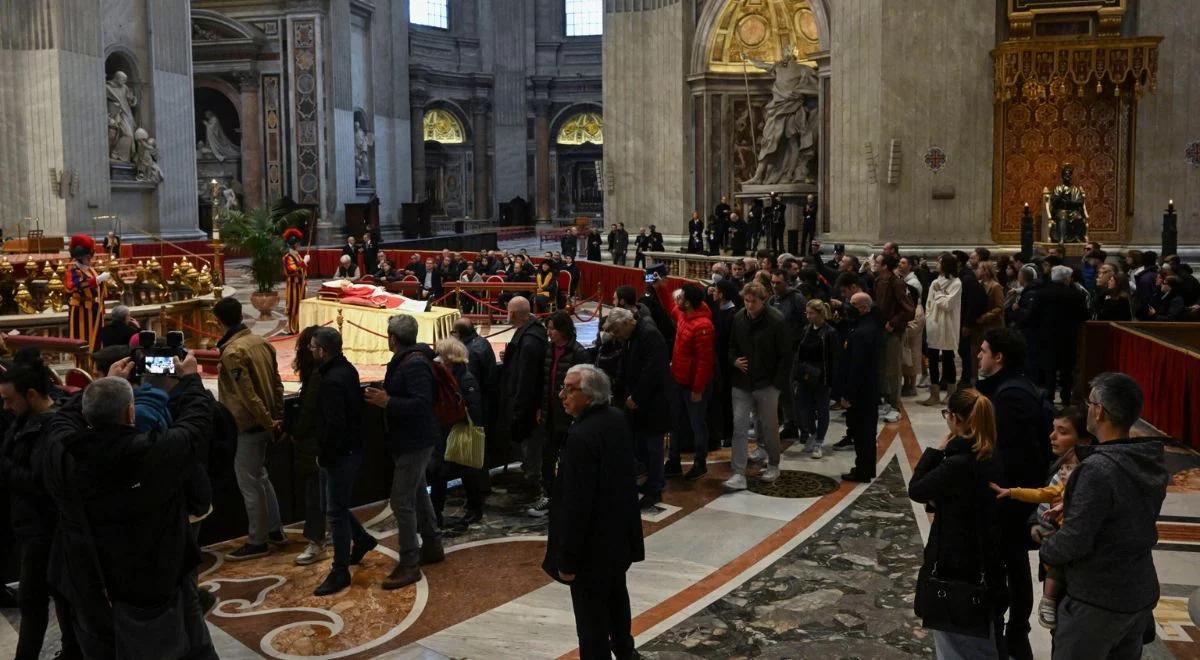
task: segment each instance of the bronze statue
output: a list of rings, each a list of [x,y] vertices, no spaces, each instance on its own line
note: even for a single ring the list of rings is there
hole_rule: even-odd
[[[1043,190],[1043,211],[1049,222],[1049,234],[1051,241],[1059,243],[1082,243],[1087,241],[1087,224],[1088,216],[1085,200],[1085,192],[1078,186],[1072,184],[1073,166],[1065,163],[1061,170],[1061,184],[1055,187],[1053,191]]]

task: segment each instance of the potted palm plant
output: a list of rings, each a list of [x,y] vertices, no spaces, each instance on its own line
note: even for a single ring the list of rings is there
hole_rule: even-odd
[[[289,227],[303,227],[308,221],[310,214],[309,210],[293,208],[280,200],[269,207],[263,206],[248,211],[230,210],[223,212],[220,217],[221,238],[227,246],[244,251],[249,256],[250,264],[241,267],[255,280],[256,289],[251,295],[251,303],[260,314],[260,320],[270,320],[272,311],[279,303],[279,293],[274,289],[285,277],[282,259],[285,249],[281,233]]]

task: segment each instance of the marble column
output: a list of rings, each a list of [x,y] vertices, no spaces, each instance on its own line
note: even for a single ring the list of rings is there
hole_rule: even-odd
[[[490,105],[486,98],[477,97],[472,100],[473,124],[473,151],[474,215],[476,219],[492,219],[492,210],[489,203],[489,187],[490,180],[487,156],[488,134],[487,116]]]
[[[549,144],[550,140],[549,131],[549,113],[550,101],[540,99],[534,101],[536,150],[535,157],[536,213],[538,222],[550,222],[550,181]]]
[[[424,130],[423,125],[424,107],[428,99],[428,94],[426,90],[414,87],[409,90],[410,112],[411,145],[412,195],[412,202],[424,201],[426,196]]]
[[[243,205],[246,210],[257,208],[263,204],[264,174],[264,161],[262,129],[259,119],[261,112],[261,96],[258,72],[245,72],[237,74],[236,79],[238,85],[242,115],[241,156],[243,196]]]
[[[817,167],[818,199],[817,235],[821,236],[830,231],[829,202],[827,194],[830,188],[830,142],[831,122],[830,103],[831,99],[830,88],[830,78],[831,70],[829,53],[826,51],[813,56],[818,65],[817,72],[819,81],[818,108],[819,123]]]

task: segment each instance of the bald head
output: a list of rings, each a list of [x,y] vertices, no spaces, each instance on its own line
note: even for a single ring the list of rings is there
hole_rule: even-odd
[[[859,292],[852,295],[850,301],[852,306],[854,306],[859,312],[864,314],[869,312],[873,304],[873,300],[869,294],[863,292]]]
[[[527,298],[516,296],[510,300],[507,306],[508,315],[510,324],[515,325],[524,325],[530,316],[530,304]]]

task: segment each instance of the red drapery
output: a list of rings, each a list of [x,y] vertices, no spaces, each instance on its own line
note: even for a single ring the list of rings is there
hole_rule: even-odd
[[[580,283],[578,290],[580,298],[591,298],[596,292],[599,285],[601,297],[606,303],[611,303],[613,293],[618,286],[627,285],[631,286],[640,293],[645,287],[645,269],[620,266],[584,261],[576,261],[580,271]],[[693,280],[672,276],[667,278],[665,285],[668,293]]]
[[[1115,357],[1116,369],[1127,374],[1139,383],[1144,395],[1143,418],[1168,435],[1200,450],[1200,358],[1196,354],[1119,326],[1112,336],[1112,353]]]

